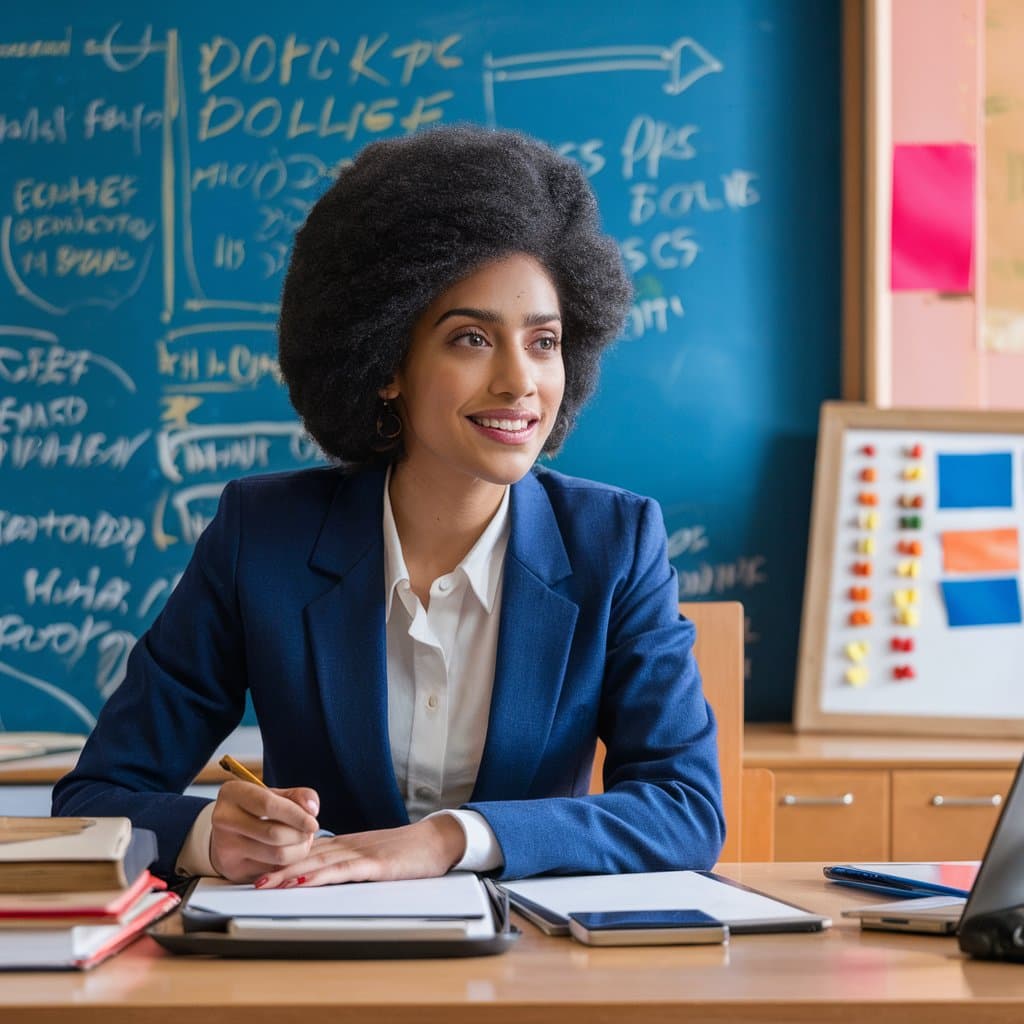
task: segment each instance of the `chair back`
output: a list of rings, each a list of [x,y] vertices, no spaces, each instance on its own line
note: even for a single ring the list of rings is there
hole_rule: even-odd
[[[727,829],[726,840],[719,860],[724,862],[741,860],[743,709],[744,685],[744,616],[740,602],[681,602],[679,611],[694,623],[696,630],[695,653],[702,677],[704,694],[716,716],[718,750],[722,783],[723,806]],[[591,793],[603,792],[604,746],[599,740],[591,782]]]

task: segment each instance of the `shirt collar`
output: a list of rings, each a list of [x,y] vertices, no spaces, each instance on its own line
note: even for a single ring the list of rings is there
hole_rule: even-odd
[[[495,513],[481,535],[453,572],[464,576],[486,612],[491,614],[497,597],[510,530],[509,504],[511,488],[506,486],[502,499]],[[390,465],[386,474],[383,493],[383,528],[385,575],[385,618],[389,621],[395,592],[402,582],[408,583],[409,576],[395,522],[389,492],[391,469]]]

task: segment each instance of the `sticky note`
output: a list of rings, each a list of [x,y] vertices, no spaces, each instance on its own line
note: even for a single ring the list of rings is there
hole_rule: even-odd
[[[931,144],[927,145],[898,145],[893,148],[891,246],[891,286],[894,291],[923,290],[967,293],[972,287],[975,199],[975,146],[967,144]]]
[[[1016,571],[1019,567],[1019,548],[1018,531],[1014,528],[961,531],[947,531],[941,534],[943,553],[943,567],[946,572],[975,572]]]
[[[942,581],[941,585],[946,605],[949,625],[955,627],[1012,624],[1021,623],[1021,609],[1017,579],[1013,577],[976,580]]]
[[[1013,504],[1013,474],[1012,455],[1009,451],[977,454],[943,453],[938,455],[938,508],[1011,508]]]

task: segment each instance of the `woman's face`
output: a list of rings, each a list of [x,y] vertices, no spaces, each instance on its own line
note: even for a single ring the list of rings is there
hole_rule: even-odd
[[[382,391],[383,396],[394,400],[402,419],[407,469],[432,476],[439,486],[457,486],[479,480],[502,485],[520,480],[535,462],[553,426],[562,401],[565,379],[561,348],[561,312],[557,293],[548,275],[532,257],[517,254],[482,267],[438,296],[414,325],[409,351],[391,386]]]

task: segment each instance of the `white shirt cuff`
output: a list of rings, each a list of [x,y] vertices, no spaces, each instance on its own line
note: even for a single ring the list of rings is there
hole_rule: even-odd
[[[478,872],[489,871],[503,866],[504,858],[500,845],[492,829],[484,817],[476,811],[459,809],[460,810],[442,810],[426,816],[449,815],[455,818],[465,834],[466,847],[463,857],[451,869]]]
[[[212,836],[212,818],[215,804],[212,800],[197,816],[179,853],[175,870],[178,875],[186,876],[199,875],[216,877],[219,873],[213,868],[210,856],[210,844]]]

